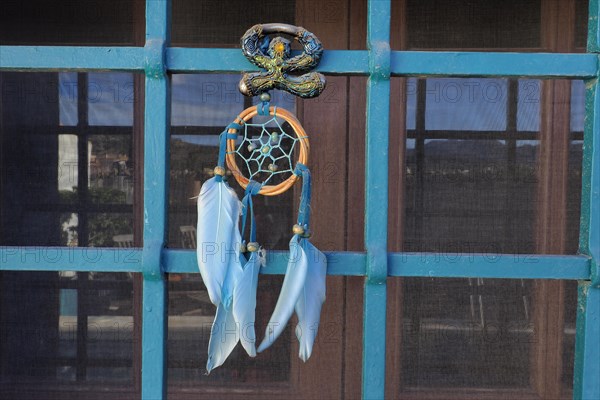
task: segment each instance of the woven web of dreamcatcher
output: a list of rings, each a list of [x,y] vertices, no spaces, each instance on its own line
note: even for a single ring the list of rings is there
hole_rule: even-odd
[[[236,148],[234,152],[238,156],[244,161],[246,172],[245,176],[250,180],[259,181],[260,178],[267,177],[259,183],[267,184],[273,177],[294,172],[294,164],[292,160],[292,156],[297,142],[304,137],[295,137],[287,133],[275,116],[263,123],[247,123],[243,125],[243,130],[244,134],[241,142]]]

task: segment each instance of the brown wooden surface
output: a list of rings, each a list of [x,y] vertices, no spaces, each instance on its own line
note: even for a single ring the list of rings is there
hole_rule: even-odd
[[[345,222],[347,207],[346,197],[347,185],[346,175],[347,111],[347,78],[327,76],[327,89],[316,99],[303,101],[299,118],[311,139],[311,154],[310,167],[314,177],[312,189],[311,218],[312,241],[321,250],[339,250],[344,248]],[[344,278],[328,276],[326,301],[322,310],[318,337],[311,357],[305,364],[297,357],[298,349],[296,341],[293,342],[291,358],[293,379],[295,379],[295,387],[291,394],[301,399],[322,398],[342,398],[342,365],[344,322]],[[324,8],[321,2],[310,0],[297,3],[297,24],[317,34],[326,49],[347,49],[348,13],[348,3],[343,0],[328,2]]]
[[[538,175],[539,182],[538,189],[536,239],[537,252],[547,254],[564,254],[566,239],[568,160],[570,124],[570,82],[562,80],[543,81],[540,134],[540,147]],[[538,280],[536,284],[533,316],[534,320],[535,338],[532,349],[532,364],[531,377],[533,387],[542,399],[555,399],[560,397],[563,391],[562,384],[565,286],[563,281]],[[548,23],[542,25],[542,39],[545,46],[554,52],[568,52],[573,50],[575,2],[571,0],[543,2],[543,17]]]

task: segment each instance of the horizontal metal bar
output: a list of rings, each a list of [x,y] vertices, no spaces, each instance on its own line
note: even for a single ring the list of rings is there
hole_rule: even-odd
[[[195,48],[167,48],[167,61],[168,70],[172,72],[226,72],[237,73],[241,71],[255,71],[260,70],[245,58],[239,49]],[[317,70],[323,73],[332,74],[367,74],[369,69],[368,60],[368,55],[367,51],[345,50],[326,50],[319,64]]]
[[[413,76],[486,76],[522,76],[546,78],[591,78],[598,75],[598,56],[591,54],[533,53],[483,52],[456,52],[392,51],[391,66],[392,75]]]
[[[464,253],[388,253],[388,275],[399,277],[465,277],[584,280],[590,279],[590,257],[580,255],[483,254]],[[141,272],[142,249],[138,248],[92,248],[70,247],[0,247],[0,270],[29,271],[54,271]],[[326,252],[329,275],[366,276],[366,254],[359,252]],[[175,273],[198,273],[196,254],[193,250],[164,249],[162,257],[164,272]],[[265,274],[285,274],[289,252],[283,251],[272,251],[267,253],[267,266],[260,271]]]
[[[439,277],[471,277],[494,278],[551,279],[590,279],[590,258],[581,255],[566,256],[511,254],[436,253],[388,253],[388,276]],[[328,260],[328,275],[365,276],[366,254],[358,252],[325,252]],[[188,250],[175,250],[167,249],[163,254],[163,261],[165,272],[178,273],[198,273],[196,252]],[[286,269],[288,252],[282,251],[267,252],[267,265],[261,272],[267,274],[284,274]]]
[[[325,252],[328,263],[328,275],[336,275],[365,276],[365,269],[366,256],[364,253],[352,252]],[[165,272],[174,273],[198,273],[198,265],[195,251],[185,250],[176,250],[168,249],[163,252],[163,264]],[[284,274],[287,267],[289,252],[283,251],[267,251],[267,262],[265,267],[261,269],[261,273],[266,274]]]
[[[107,70],[130,71],[144,71],[144,47],[99,47],[77,46],[0,46],[0,70],[26,71],[98,71]]]
[[[558,279],[581,280],[590,279],[590,257],[578,255],[495,254],[453,253],[390,253],[388,257],[389,265],[388,276],[409,277],[450,277],[455,278],[466,277],[524,279]]]
[[[512,76],[590,78],[598,75],[598,59],[594,55],[586,54],[479,52],[435,52],[413,51],[393,51],[391,55],[391,73],[395,76],[421,76],[425,75],[442,76]],[[167,61],[168,69],[173,72],[233,72],[259,70],[256,66],[249,63],[237,49],[169,48],[167,52]],[[317,69],[321,72],[329,74],[369,75],[368,51],[359,50],[326,50]]]
[[[397,76],[522,76],[554,78],[591,78],[598,75],[598,56],[593,54],[533,53],[393,51],[391,55],[391,74]],[[45,46],[0,46],[0,70],[29,71],[96,71],[101,70],[142,71],[145,67],[145,49],[141,47]],[[174,48],[167,48],[166,62],[168,70],[172,72],[205,73],[224,72],[237,73],[241,71],[257,70],[257,67],[248,62],[239,49],[195,48]],[[331,74],[369,75],[368,51],[362,50],[326,50],[318,68],[320,72]]]
[[[141,272],[142,251],[138,248],[99,248],[67,247],[31,247],[0,247],[0,270],[29,271],[51,271],[114,272]]]

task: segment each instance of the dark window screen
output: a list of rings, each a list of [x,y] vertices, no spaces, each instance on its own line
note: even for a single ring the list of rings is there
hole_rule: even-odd
[[[496,2],[481,0],[461,0],[457,1],[435,0],[407,0],[406,15],[409,48],[532,48],[541,46],[541,0],[529,0],[525,1],[511,0]]]
[[[4,45],[49,45],[53,44],[70,45],[100,45],[104,44],[125,45],[133,45],[140,35],[139,25],[134,18],[142,22],[139,18],[144,9],[144,2],[139,0],[87,0],[83,1],[71,0],[57,2],[40,0],[29,0],[25,1],[5,0],[0,6],[0,43]]]

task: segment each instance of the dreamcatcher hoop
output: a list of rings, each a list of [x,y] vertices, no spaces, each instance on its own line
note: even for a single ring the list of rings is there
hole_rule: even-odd
[[[310,147],[308,137],[304,129],[296,117],[290,112],[282,108],[270,106],[268,115],[275,117],[280,117],[285,121],[290,124],[299,143],[299,154],[297,162],[307,166]],[[228,138],[226,148],[226,159],[227,165],[236,180],[242,188],[246,189],[250,181],[241,171],[236,162],[236,140],[232,138]],[[273,196],[281,194],[285,192],[292,187],[299,177],[293,170],[291,175],[284,181],[276,185],[263,185],[258,194],[269,196]],[[259,110],[260,104],[246,109],[236,118],[235,122],[242,126],[259,114]],[[237,135],[239,129],[231,128],[226,133]]]

